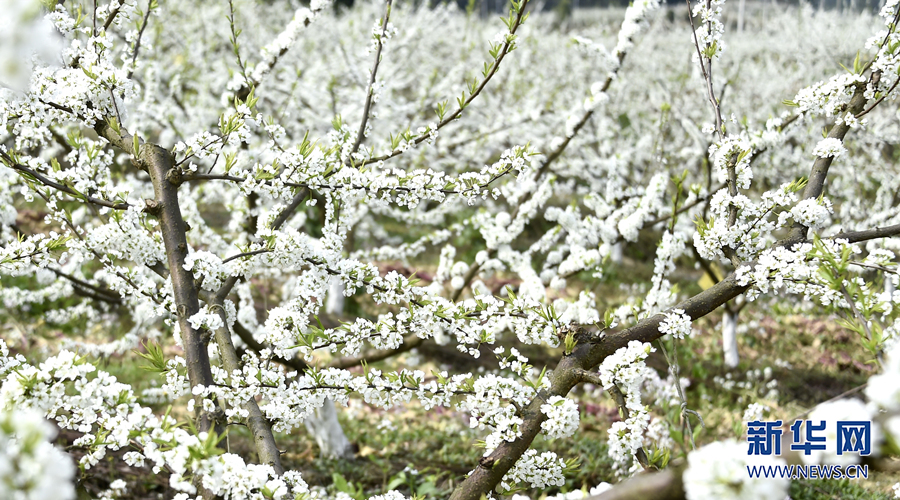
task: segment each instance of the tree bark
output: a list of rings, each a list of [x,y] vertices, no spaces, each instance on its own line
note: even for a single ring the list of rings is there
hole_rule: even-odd
[[[150,174],[155,194],[155,205],[151,208],[159,218],[173,289],[178,326],[181,333],[189,380],[192,387],[198,385],[211,386],[213,382],[207,348],[208,339],[203,339],[200,333],[191,326],[189,318],[199,312],[199,303],[198,290],[191,271],[185,270],[184,265],[188,250],[186,238],[187,227],[180,210],[176,185],[169,182],[167,175],[174,167],[174,159],[168,151],[154,144],[144,143],[140,148],[139,162]],[[198,430],[203,432],[212,430],[216,424],[215,415],[207,411],[199,404]]]
[[[251,398],[242,405],[243,409],[247,411],[246,425],[250,431],[254,441],[260,463],[272,466],[276,474],[281,475],[285,472],[280,460],[280,452],[275,442],[271,427],[261,411],[255,399]],[[241,362],[237,355],[228,326],[228,319],[224,307],[222,299],[217,298],[212,305],[223,322],[223,326],[215,330],[215,336],[223,366],[230,377],[236,371],[241,373]]]

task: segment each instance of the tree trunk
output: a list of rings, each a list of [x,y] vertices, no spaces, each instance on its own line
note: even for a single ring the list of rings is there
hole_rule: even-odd
[[[352,458],[354,454],[353,445],[346,437],[337,416],[337,411],[334,404],[330,399],[326,399],[322,407],[318,409],[303,421],[306,427],[313,436],[320,449],[322,456],[330,458],[341,458],[345,459]]]
[[[725,364],[730,368],[734,368],[738,366],[739,360],[739,356],[737,342],[737,328],[738,312],[726,309],[723,319],[722,325],[723,337],[723,347]]]
[[[191,326],[189,318],[199,312],[199,303],[198,290],[192,272],[184,269],[185,259],[188,253],[186,234],[187,227],[180,210],[177,184],[170,182],[169,175],[174,167],[174,159],[170,152],[156,145],[145,143],[140,149],[140,160],[149,173],[154,188],[155,198],[152,208],[159,220],[167,257],[177,316],[177,322],[184,350],[188,376],[191,386],[211,386],[213,382],[207,348],[208,339],[202,338],[200,333]],[[221,433],[221,427],[217,425],[216,416],[203,409],[202,402],[198,400],[198,429],[203,432],[215,429]]]
[[[612,263],[619,264],[623,261],[623,246],[622,242],[617,242],[611,246],[610,253],[610,259]]]

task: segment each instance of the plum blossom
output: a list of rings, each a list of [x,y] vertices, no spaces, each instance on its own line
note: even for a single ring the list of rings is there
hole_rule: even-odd
[[[0,403],[0,489],[3,493],[3,498],[27,500],[40,500],[50,498],[65,500],[75,499],[74,475],[75,468],[70,457],[49,442],[57,434],[54,428],[44,420],[42,415],[32,410],[3,409]]]
[[[847,149],[843,145],[841,140],[834,138],[825,138],[817,143],[813,152],[814,155],[818,157],[825,158],[832,157],[837,158],[846,153],[847,153]]]
[[[753,500],[762,498],[781,499],[787,495],[790,480],[783,478],[751,478],[747,472],[747,466],[768,466],[787,465],[783,459],[771,456],[755,455],[747,455],[746,444],[733,440],[712,443],[688,453],[688,465],[683,474],[684,492],[688,500],[706,500],[716,498],[727,498],[741,500]]]
[[[806,464],[848,465],[858,463],[861,457],[858,453],[847,453],[837,454],[838,422],[843,421],[869,421],[871,417],[866,405],[858,399],[842,399],[835,401],[821,404],[815,407],[806,418],[802,432],[807,432],[805,426],[809,424],[818,425],[824,422],[825,426],[824,430],[814,432],[816,436],[825,437],[825,450],[811,450],[810,454],[801,453],[800,458]],[[871,427],[871,444],[873,453],[876,454],[882,438],[880,427],[877,422],[872,422]]]
[[[577,431],[579,423],[579,417],[578,406],[573,400],[564,398],[560,396],[554,396],[549,399],[547,403],[541,406],[541,410],[548,418],[540,425],[544,431],[551,438],[558,439],[568,437],[572,435]]]
[[[673,309],[671,312],[665,313],[665,318],[660,324],[659,329],[662,334],[670,334],[677,339],[682,339],[691,335],[692,331],[691,326],[691,318],[681,309]]]

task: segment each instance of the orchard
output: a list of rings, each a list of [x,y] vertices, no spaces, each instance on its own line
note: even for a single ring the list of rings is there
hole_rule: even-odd
[[[874,6],[702,1],[682,5],[636,0],[626,7],[551,9],[536,0],[511,0],[499,14],[471,2],[234,0],[183,2],[148,0],[0,1],[0,500],[149,499],[390,500],[413,499],[886,499],[900,497],[900,232],[900,12],[897,0]]]

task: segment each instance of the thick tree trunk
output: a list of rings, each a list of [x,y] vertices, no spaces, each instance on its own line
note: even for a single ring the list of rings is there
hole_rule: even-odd
[[[192,387],[198,385],[211,386],[213,382],[207,348],[208,339],[202,338],[200,333],[191,326],[189,318],[199,312],[199,296],[192,272],[184,269],[185,259],[188,253],[186,237],[187,226],[181,212],[178,198],[177,185],[169,181],[168,175],[174,167],[174,159],[170,152],[154,144],[144,143],[140,149],[140,163],[148,172],[151,178],[155,194],[155,201],[147,206],[159,219],[166,253],[176,309],[178,326],[180,331],[184,350],[189,381]],[[212,430],[216,425],[215,415],[203,410],[203,404],[198,404],[199,417],[197,427],[201,432]]]
[[[180,210],[177,184],[170,181],[169,176],[174,168],[174,158],[170,152],[154,144],[144,143],[140,148],[139,163],[150,175],[156,199],[148,204],[148,209],[158,217],[168,262],[169,274],[172,284],[178,325],[184,350],[188,377],[191,386],[210,386],[214,384],[207,348],[209,338],[204,338],[199,331],[191,326],[189,318],[199,312],[199,291],[191,271],[185,270],[185,259],[188,253],[186,234],[188,228]],[[201,432],[215,431],[219,436],[225,431],[217,414],[221,411],[218,407],[212,412],[205,409],[199,397],[195,397],[197,415],[197,429]],[[212,500],[216,495],[202,487],[199,475],[193,480],[204,500]]]

